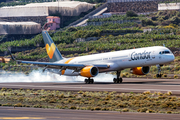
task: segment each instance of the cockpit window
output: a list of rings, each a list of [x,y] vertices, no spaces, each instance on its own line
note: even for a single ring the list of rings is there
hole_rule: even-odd
[[[162,51],[158,53],[160,54],[170,54],[170,51],[166,50],[167,51]]]

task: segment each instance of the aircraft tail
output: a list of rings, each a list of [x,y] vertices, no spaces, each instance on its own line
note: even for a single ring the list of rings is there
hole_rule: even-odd
[[[62,55],[61,54],[54,43],[47,31],[42,31],[43,38],[46,49],[47,55],[48,53],[49,61],[51,62],[55,62],[63,59]]]

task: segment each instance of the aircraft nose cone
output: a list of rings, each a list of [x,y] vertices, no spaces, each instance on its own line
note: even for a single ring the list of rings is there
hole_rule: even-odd
[[[172,53],[172,56],[170,58],[171,61],[174,61],[175,57]]]

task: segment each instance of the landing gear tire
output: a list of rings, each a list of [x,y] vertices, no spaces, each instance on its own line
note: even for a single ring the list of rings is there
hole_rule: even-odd
[[[114,78],[113,81],[115,84],[120,83],[122,83],[123,80],[120,76],[121,71],[117,71],[117,78]]]
[[[157,79],[158,78],[161,78],[162,76],[161,71],[161,67],[164,65],[158,65],[160,64],[156,65],[158,69],[158,74],[156,74]]]
[[[121,78],[119,78],[119,83],[122,83],[123,79]]]
[[[161,78],[162,76],[162,74],[157,74],[156,76],[157,78]]]
[[[117,78],[119,79],[115,78],[114,77],[113,81],[115,84],[120,83],[122,83],[123,79],[122,81],[122,78]]]
[[[117,82],[117,79],[115,78],[114,77],[113,81],[116,85]]]
[[[94,82],[94,80],[89,78],[90,79],[86,79],[84,80],[85,84],[93,84]]]
[[[84,80],[85,84],[88,84],[88,79],[86,79]]]

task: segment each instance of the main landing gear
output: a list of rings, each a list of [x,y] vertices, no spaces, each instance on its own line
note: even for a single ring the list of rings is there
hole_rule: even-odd
[[[89,79],[85,79],[85,84],[93,84],[94,83],[94,79],[87,78]]]
[[[162,76],[161,71],[161,67],[164,65],[158,65],[160,64],[156,65],[158,69],[158,74],[156,76],[157,78],[161,78]]]
[[[120,76],[121,71],[117,71],[117,78],[114,78],[113,80],[115,84],[118,83],[122,83],[123,80]]]

